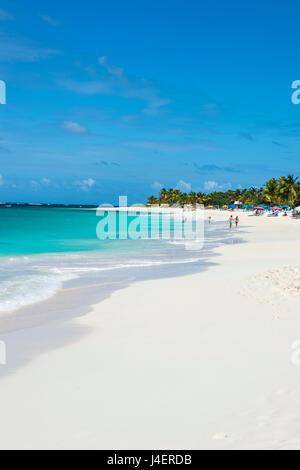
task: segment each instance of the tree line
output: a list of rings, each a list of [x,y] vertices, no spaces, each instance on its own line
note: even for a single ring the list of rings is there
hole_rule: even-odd
[[[270,179],[261,188],[253,187],[245,189],[241,189],[222,191],[214,191],[210,193],[194,192],[185,193],[177,189],[169,188],[170,189],[162,188],[158,197],[152,196],[148,197],[148,203],[152,205],[157,204],[200,204],[218,206],[228,205],[238,201],[245,205],[256,205],[260,204],[273,205],[286,205],[291,206],[300,205],[300,182],[298,182],[298,178],[290,174],[288,175]]]

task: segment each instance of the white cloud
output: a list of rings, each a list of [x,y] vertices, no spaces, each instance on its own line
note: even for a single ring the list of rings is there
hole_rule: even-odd
[[[207,191],[211,191],[217,188],[218,188],[218,183],[215,181],[205,181],[204,184],[204,189]]]
[[[90,178],[86,180],[83,180],[83,183],[88,186],[90,187],[94,185],[95,181],[94,179]]]
[[[141,85],[140,83],[136,84],[134,83],[130,84],[127,80],[126,85],[121,92],[121,96],[124,96],[126,98],[141,100],[147,104],[143,110],[143,113],[147,115],[154,116],[158,114],[160,110],[160,108],[172,102],[168,99],[160,98],[157,91],[154,87]]]
[[[40,18],[44,21],[53,26],[55,26],[59,24],[59,21],[55,20],[51,17],[48,15],[44,14],[40,14]]]
[[[49,185],[51,184],[51,180],[45,177],[43,177],[42,179],[41,177],[40,183],[44,185]]]
[[[83,126],[82,126],[75,122],[71,121],[66,121],[62,123],[62,128],[68,132],[74,134],[83,134],[87,132],[87,129]]]
[[[143,101],[145,105],[142,111],[145,115],[156,116],[162,107],[170,103],[169,99],[160,98],[158,90],[155,87],[144,80],[129,80],[124,74],[124,69],[121,67],[109,64],[106,56],[102,56],[98,58],[98,62],[107,72],[106,76],[93,81],[83,82],[79,82],[72,80],[63,80],[59,81],[60,85],[67,89],[77,93],[88,94],[109,94],[125,98]]]
[[[124,69],[121,67],[116,66],[112,65],[109,65],[107,61],[107,57],[105,56],[103,56],[98,58],[98,62],[105,67],[109,74],[119,77],[120,77],[123,75]]]
[[[13,20],[15,19],[14,16],[9,13],[8,12],[1,9],[0,10],[0,20]]]
[[[44,59],[52,55],[60,54],[60,51],[52,49],[42,47],[35,43],[24,38],[14,38],[0,30],[0,61],[5,62],[33,62],[39,60]]]
[[[76,181],[74,184],[75,186],[79,186],[83,191],[88,192],[91,188],[96,182],[94,179],[90,178],[80,181]]]
[[[37,181],[38,180],[31,180],[30,185],[31,183],[32,188],[37,191],[37,190],[41,189],[42,186],[55,186],[57,187],[58,185],[50,180],[49,178],[43,177],[41,179]]]
[[[191,190],[191,183],[188,183],[182,180],[178,181],[178,182],[176,186],[176,189],[178,189],[182,192],[184,192],[189,193]]]
[[[31,182],[30,182],[33,189],[36,191],[40,188],[40,184],[35,180],[31,180]]]
[[[159,192],[163,187],[163,185],[157,181],[156,181],[152,183],[151,188],[156,191]]]
[[[73,80],[62,80],[58,82],[62,87],[66,89],[77,93],[89,95],[100,94],[111,94],[112,92],[111,85],[104,81],[100,80],[85,82],[77,82]]]
[[[204,184],[204,190],[212,192],[213,191],[220,191],[227,190],[231,188],[231,183],[227,183],[220,185],[215,181],[205,181]]]

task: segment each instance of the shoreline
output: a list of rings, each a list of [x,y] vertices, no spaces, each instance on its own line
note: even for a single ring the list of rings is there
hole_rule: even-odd
[[[29,333],[33,347],[46,327],[48,341],[44,352],[1,380],[0,410],[5,426],[0,430],[1,448],[46,448],[163,449],[299,448],[300,444],[297,421],[298,390],[300,386],[300,369],[291,363],[291,344],[300,337],[300,321],[297,296],[280,299],[272,282],[272,273],[265,281],[263,273],[279,270],[279,278],[284,278],[288,266],[300,267],[299,244],[300,224],[288,218],[249,218],[240,214],[242,238],[248,243],[224,245],[215,249],[217,260],[213,267],[201,272],[182,276],[140,281],[115,291],[101,302],[95,303],[87,314],[73,319],[67,333],[58,320],[41,326],[11,333],[11,345],[19,343],[21,352]],[[257,288],[263,280],[266,284],[261,293]]]
[[[67,271],[60,274],[56,285],[52,292],[47,293],[41,292],[41,298],[29,299],[27,303],[16,308],[0,311],[0,334],[17,329],[30,326],[35,326],[41,323],[40,312],[42,310],[45,321],[52,320],[52,315],[56,301],[66,316],[71,316],[67,304],[72,304],[72,309],[77,311],[81,309],[89,310],[93,303],[88,299],[80,298],[80,291],[89,290],[95,302],[99,302],[119,288],[117,284],[121,284],[123,288],[131,283],[146,279],[152,279],[185,275],[204,269],[210,264],[210,258],[215,256],[214,251],[215,247],[228,241],[231,237],[228,232],[220,229],[222,233],[220,237],[212,238],[212,245],[204,246],[205,250],[196,248],[195,257],[188,259],[189,250],[185,249],[187,256],[182,258],[168,259],[168,254],[147,252],[139,253],[143,260],[136,259],[136,264],[132,263],[123,266],[120,259],[120,265],[104,266],[98,265],[87,267],[82,270],[83,274],[87,273],[87,277],[83,277],[76,264],[72,270],[72,257],[78,257],[83,253],[91,257],[95,254],[97,258],[101,259],[102,251],[70,252],[60,252],[38,253],[17,255],[13,257],[9,256],[4,256],[10,263],[12,259],[28,260],[35,265],[46,264],[48,258],[55,269],[55,259],[58,264],[63,260],[70,263]],[[203,211],[199,210],[194,213],[185,213],[186,218],[194,217],[203,219]],[[97,299],[97,293],[93,293],[93,286],[101,286],[101,282],[106,285]],[[70,290],[75,293],[79,306],[75,306],[69,295]],[[101,274],[105,277],[106,273],[114,273],[109,283],[101,279]],[[159,212],[164,213],[170,212],[164,208],[159,208]],[[30,323],[29,319],[35,317],[37,321]],[[171,209],[180,216],[178,209]],[[177,274],[176,269],[177,265],[181,272]],[[81,260],[87,263],[92,260]],[[169,240],[160,240],[164,243]],[[169,239],[173,244],[173,238]],[[126,210],[131,208],[120,208]]]

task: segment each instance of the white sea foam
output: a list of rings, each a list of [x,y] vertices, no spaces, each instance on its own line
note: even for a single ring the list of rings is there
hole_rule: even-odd
[[[54,295],[62,288],[64,282],[70,280],[94,273],[102,273],[106,271],[139,268],[166,265],[170,265],[188,263],[193,263],[199,261],[199,257],[176,260],[150,260],[142,259],[102,266],[85,266],[73,264],[70,266],[63,266],[59,268],[54,268],[50,266],[46,268],[45,264],[39,266],[35,265],[36,273],[20,274],[16,273],[7,280],[0,281],[0,313],[11,312],[28,305],[51,298]],[[80,261],[85,261],[82,257]]]
[[[95,280],[99,276],[103,282],[103,273],[113,271],[138,268],[156,267],[167,265],[176,265],[190,263],[195,263],[205,260],[211,248],[219,245],[224,238],[216,228],[214,236],[205,238],[204,250],[202,240],[173,240],[142,242],[130,242],[124,246],[121,242],[115,249],[115,244],[106,250],[100,251],[73,252],[57,254],[53,253],[34,255],[2,257],[0,265],[0,313],[12,312],[22,307],[48,299],[56,294],[63,286],[64,282],[74,279],[83,278],[89,282],[91,278]],[[105,281],[109,283],[112,275],[104,275]]]
[[[75,277],[71,274],[66,274],[66,273],[59,276],[50,274],[46,275],[18,276],[14,278],[0,283],[0,312],[11,312],[21,307],[41,301],[51,297],[58,292],[62,285],[63,281],[69,280]]]

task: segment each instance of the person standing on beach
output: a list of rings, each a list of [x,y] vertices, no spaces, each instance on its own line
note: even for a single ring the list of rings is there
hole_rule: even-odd
[[[229,229],[232,230],[233,220],[234,220],[232,214],[229,219]]]
[[[237,216],[235,217],[235,221],[236,231],[238,229],[239,219],[239,217]]]
[[[208,222],[210,225],[211,221],[211,216],[209,216],[208,218]]]

